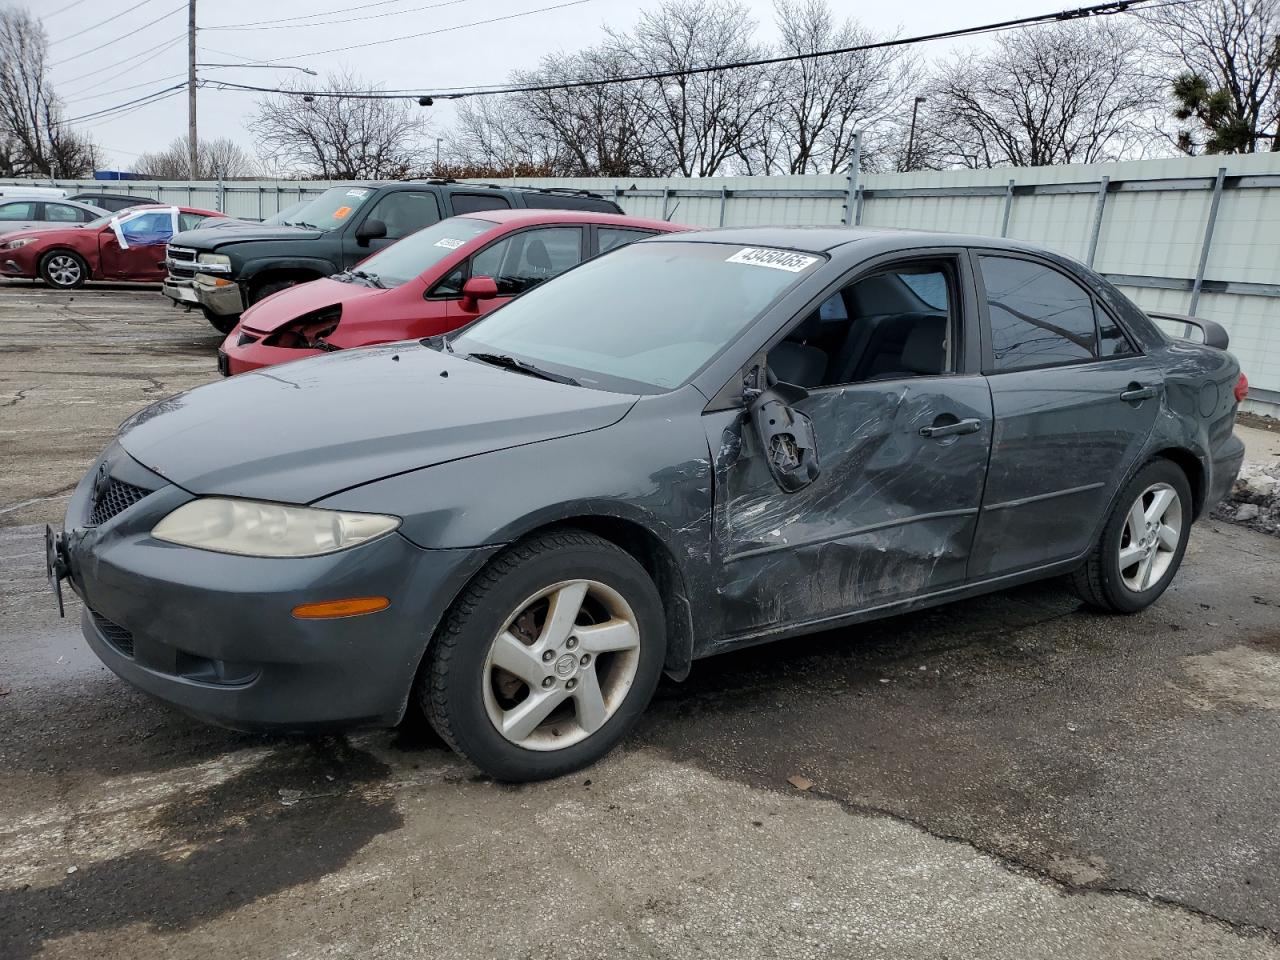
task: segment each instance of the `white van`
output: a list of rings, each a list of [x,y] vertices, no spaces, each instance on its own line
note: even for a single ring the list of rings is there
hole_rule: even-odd
[[[68,195],[66,189],[47,187],[29,186],[0,185],[0,199],[65,199]]]

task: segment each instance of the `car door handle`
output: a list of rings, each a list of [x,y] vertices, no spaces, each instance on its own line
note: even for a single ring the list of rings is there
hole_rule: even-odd
[[[1120,400],[1127,402],[1135,402],[1155,397],[1159,392],[1157,386],[1142,386],[1135,384],[1131,384],[1130,388],[1120,394]]]
[[[967,419],[954,422],[921,427],[918,432],[923,438],[936,439],[945,437],[975,433],[981,429],[981,421],[977,419]]]

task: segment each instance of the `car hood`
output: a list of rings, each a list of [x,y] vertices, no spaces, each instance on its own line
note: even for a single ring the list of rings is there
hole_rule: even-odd
[[[243,328],[262,334],[269,333],[305,314],[358,299],[382,296],[393,290],[373,288],[357,282],[341,282],[327,278],[323,278],[287,288],[248,308],[242,316]]]
[[[217,226],[179,232],[171,241],[172,245],[207,251],[233,243],[255,241],[313,240],[323,236],[323,231],[292,226],[239,223],[234,221],[229,224],[221,223]]]
[[[237,376],[160,401],[123,423],[118,439],[136,461],[194,494],[248,497],[295,503],[309,503],[340,491],[395,474],[497,450],[604,428],[622,419],[637,397],[555,383],[457,357],[409,341],[365,349],[339,352]]]

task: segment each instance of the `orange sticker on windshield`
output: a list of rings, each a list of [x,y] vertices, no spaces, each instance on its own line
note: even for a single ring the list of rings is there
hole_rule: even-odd
[[[340,220],[344,218],[350,213],[352,208],[349,206],[344,206],[337,209],[332,215],[334,219],[338,219]]]

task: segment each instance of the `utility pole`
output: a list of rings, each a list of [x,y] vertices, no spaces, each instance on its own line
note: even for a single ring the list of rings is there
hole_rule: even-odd
[[[196,0],[188,0],[189,11],[188,30],[188,130],[190,179],[195,180],[198,176],[197,98],[196,49]]]
[[[926,97],[922,96],[916,96],[914,100],[907,149],[907,153],[904,165],[907,173],[915,170],[914,143],[916,131],[918,107],[921,103],[926,101]]]

